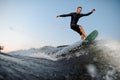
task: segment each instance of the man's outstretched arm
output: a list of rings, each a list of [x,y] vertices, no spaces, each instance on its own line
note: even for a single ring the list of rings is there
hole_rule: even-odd
[[[94,8],[92,11],[86,14],[82,14],[82,16],[88,16],[94,12],[95,10]]]
[[[71,16],[71,13],[67,14],[65,14],[56,16],[57,18],[60,17],[66,17]]]

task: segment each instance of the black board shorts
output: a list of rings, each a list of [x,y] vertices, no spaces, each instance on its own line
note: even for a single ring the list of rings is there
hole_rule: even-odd
[[[81,33],[79,26],[81,25],[73,24],[71,25],[71,29],[72,29],[81,35],[82,35],[82,31]]]

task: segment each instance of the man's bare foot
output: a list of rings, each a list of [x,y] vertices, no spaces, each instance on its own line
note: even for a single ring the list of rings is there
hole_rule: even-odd
[[[84,35],[81,35],[81,39],[83,40],[85,38]]]
[[[88,36],[85,34],[84,37],[85,38]]]

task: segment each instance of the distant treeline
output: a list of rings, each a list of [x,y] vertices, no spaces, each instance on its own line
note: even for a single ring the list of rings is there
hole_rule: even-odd
[[[1,46],[0,44],[0,54],[3,49],[4,51],[4,46]]]

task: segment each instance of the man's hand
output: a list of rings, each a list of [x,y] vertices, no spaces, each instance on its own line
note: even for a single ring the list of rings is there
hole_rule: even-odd
[[[59,16],[59,15],[55,17],[57,18],[61,17]]]
[[[94,8],[92,11],[92,14],[95,10]]]

